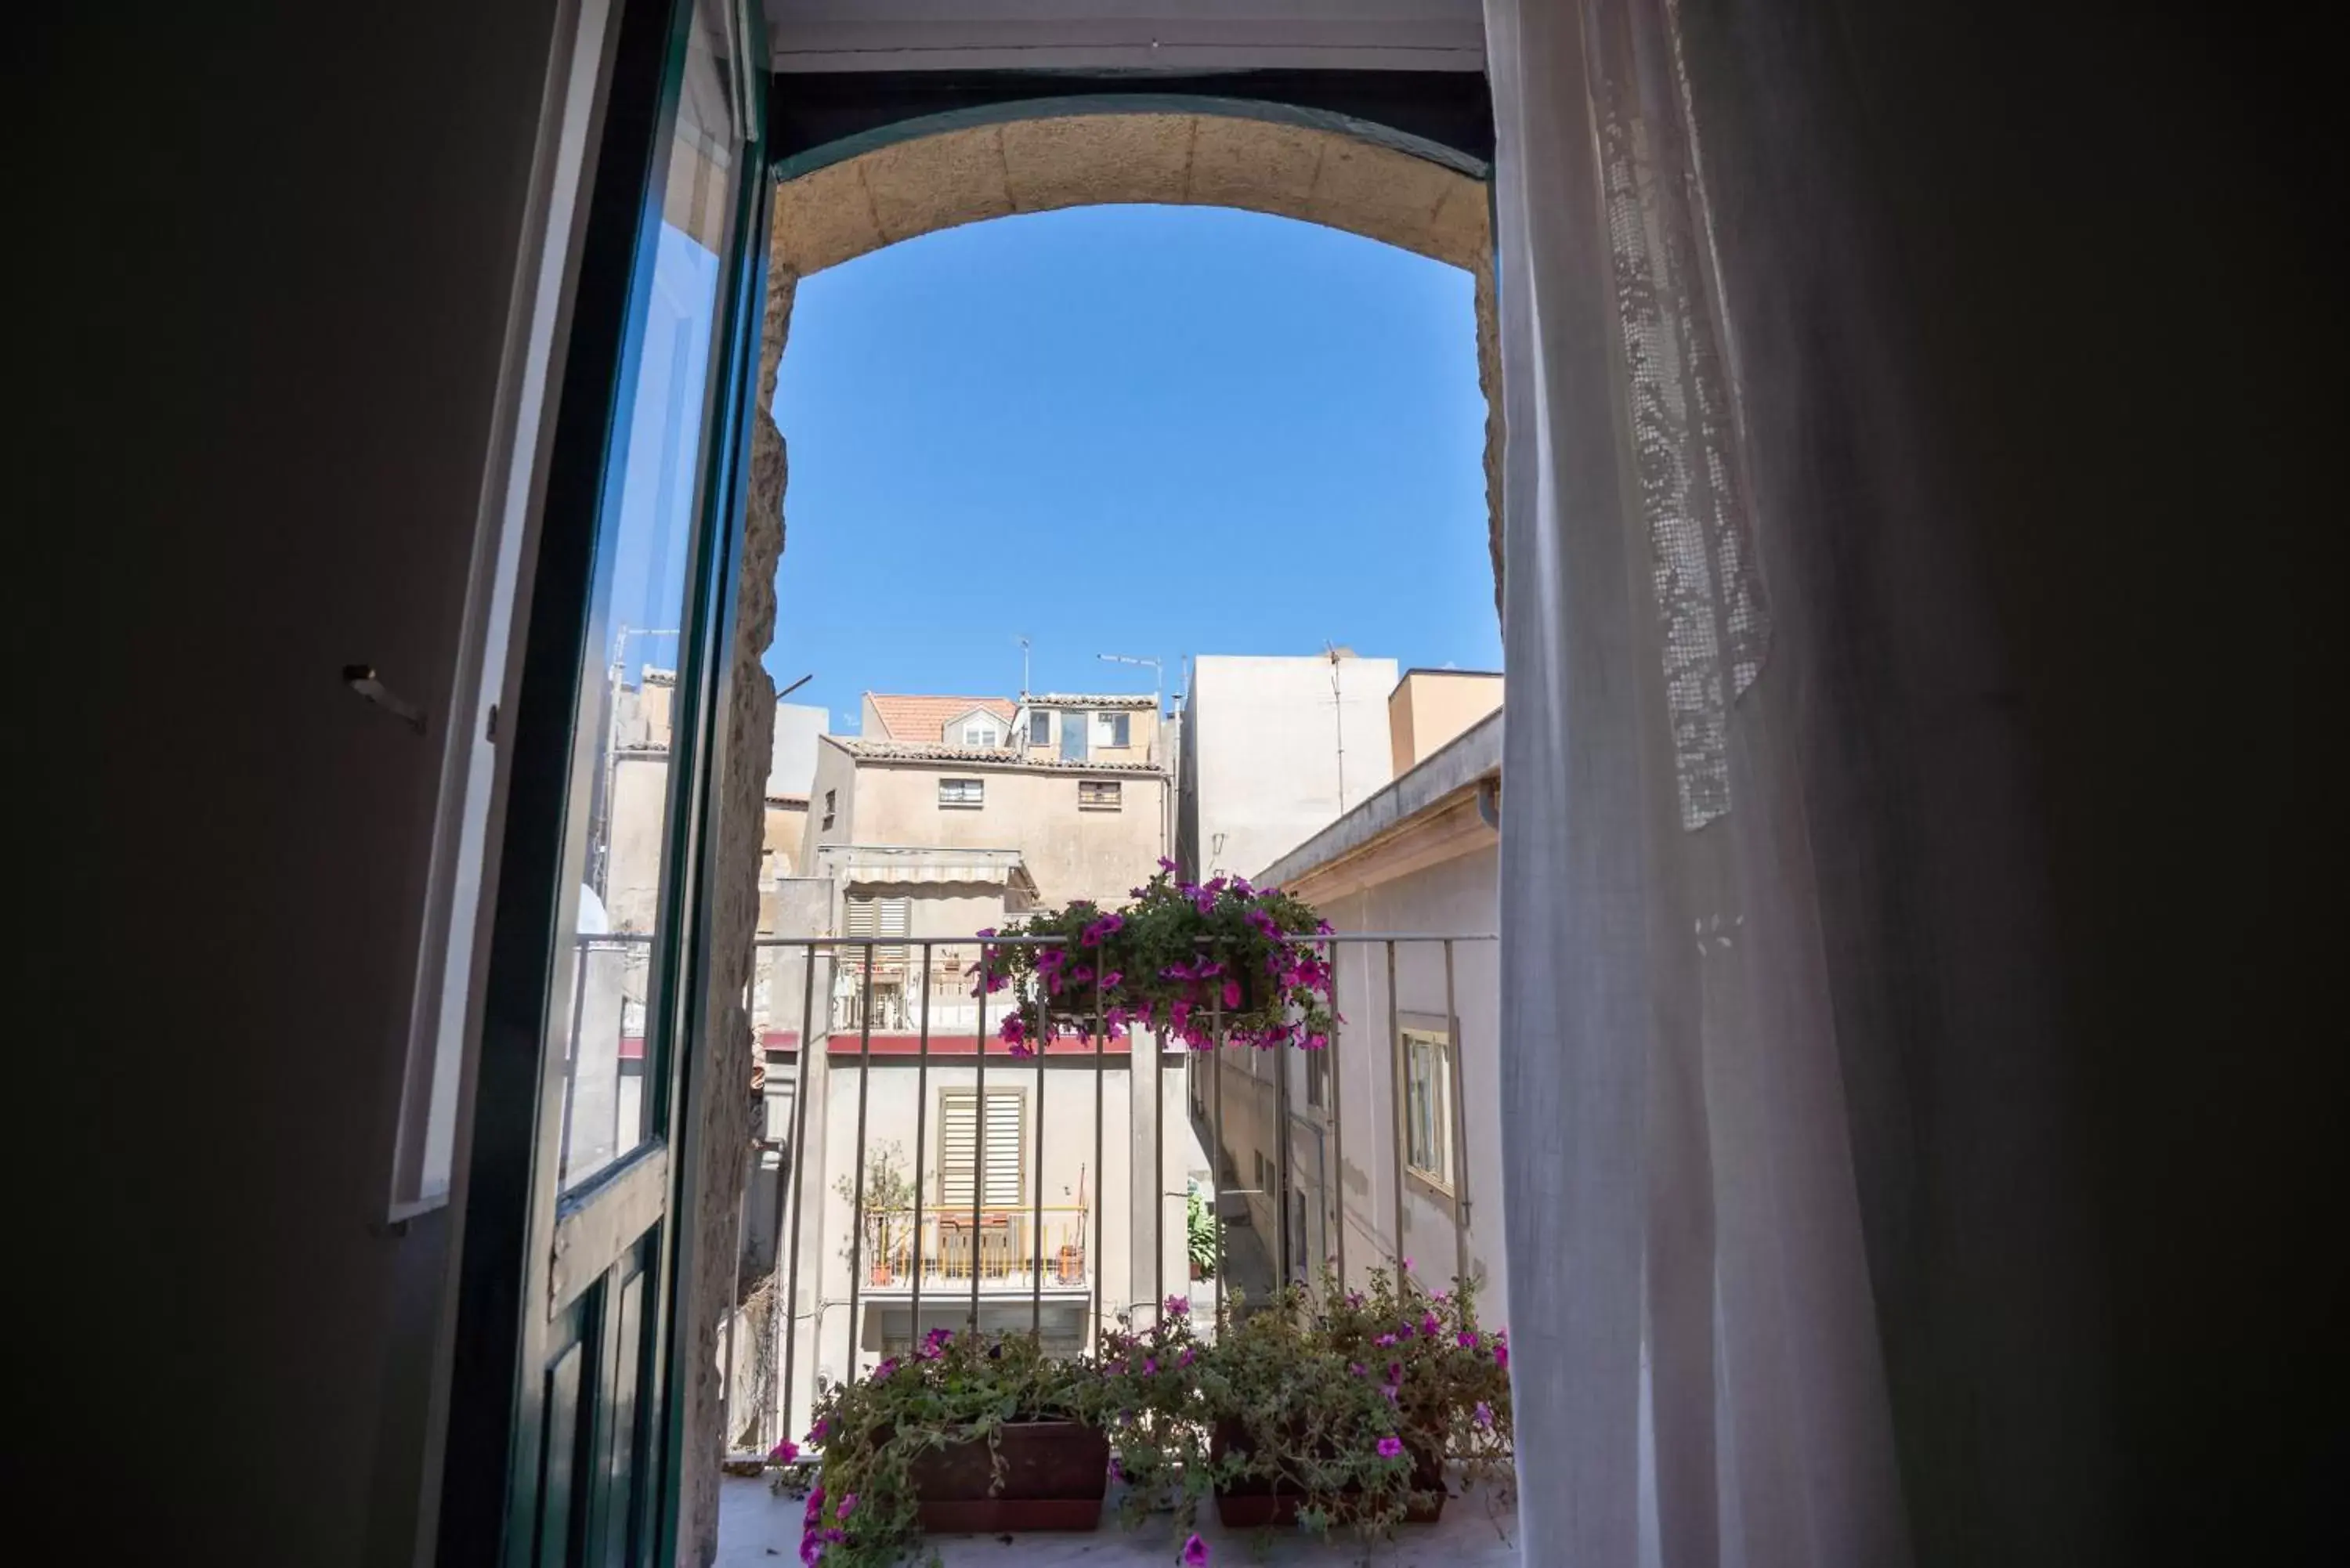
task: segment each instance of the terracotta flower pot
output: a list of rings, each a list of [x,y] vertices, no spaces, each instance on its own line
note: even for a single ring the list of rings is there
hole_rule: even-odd
[[[1106,1434],[1080,1421],[1056,1420],[1006,1423],[998,1432],[1004,1466],[1001,1489],[996,1488],[993,1457],[985,1439],[973,1439],[924,1451],[910,1467],[922,1529],[932,1533],[984,1533],[1027,1531],[1092,1531],[1098,1528],[1107,1485],[1109,1449]]]
[[[1243,1475],[1219,1486],[1215,1495],[1219,1521],[1229,1529],[1294,1528],[1304,1497],[1286,1480]],[[1407,1505],[1404,1519],[1409,1523],[1432,1523],[1440,1520],[1447,1493],[1441,1458],[1415,1448],[1410,1450],[1412,1499]],[[1229,1419],[1218,1422],[1211,1435],[1211,1458],[1221,1460],[1228,1452],[1247,1450],[1251,1442],[1242,1423]],[[1359,1493],[1359,1488],[1348,1487],[1346,1493]],[[1430,1501],[1419,1501],[1424,1493]]]

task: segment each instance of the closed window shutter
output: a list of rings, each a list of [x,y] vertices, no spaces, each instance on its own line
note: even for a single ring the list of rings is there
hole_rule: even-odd
[[[850,895],[847,901],[847,935],[851,938],[904,938],[909,934],[910,899],[905,898],[878,898],[868,895]],[[902,946],[879,945],[873,950],[875,966],[903,966],[906,950]]]
[[[980,1199],[983,1209],[1013,1209],[1023,1203],[1023,1171],[1024,1096],[1019,1091],[988,1092],[983,1188]],[[978,1096],[974,1091],[946,1091],[941,1094],[941,1205],[950,1213],[969,1210],[973,1201],[973,1168],[979,1150],[974,1116]]]

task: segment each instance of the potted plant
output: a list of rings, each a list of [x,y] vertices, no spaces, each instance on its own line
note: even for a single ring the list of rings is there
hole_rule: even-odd
[[[1399,1435],[1412,1458],[1415,1474],[1411,1517],[1432,1519],[1442,1505],[1445,1464],[1457,1460],[1466,1482],[1498,1479],[1506,1472],[1513,1437],[1506,1329],[1489,1329],[1478,1320],[1476,1282],[1455,1281],[1451,1290],[1430,1292],[1404,1259],[1397,1271],[1374,1270],[1364,1290],[1348,1290],[1326,1270],[1311,1323],[1316,1343],[1370,1376],[1395,1411]]]
[[[1188,1187],[1186,1201],[1186,1239],[1191,1279],[1196,1282],[1212,1279],[1216,1272],[1218,1244],[1216,1227],[1206,1199],[1194,1181]]]
[[[1032,1338],[956,1334],[943,1328],[931,1331],[914,1355],[884,1361],[863,1379],[836,1385],[820,1397],[809,1442],[821,1448],[821,1462],[804,1517],[802,1563],[834,1568],[887,1568],[917,1556],[922,1533],[1091,1530],[1098,1526],[1108,1469],[1108,1439],[1087,1417],[1096,1373],[1088,1363],[1048,1358]]]
[[[1382,1533],[1411,1515],[1416,1499],[1432,1516],[1441,1499],[1440,1458],[1430,1499],[1428,1468],[1409,1449],[1394,1401],[1370,1365],[1350,1361],[1323,1341],[1301,1292],[1293,1286],[1262,1308],[1237,1319],[1229,1314],[1199,1364],[1200,1404],[1208,1429],[1210,1475],[1220,1519],[1230,1528],[1301,1525],[1321,1532],[1342,1521],[1368,1533]]]
[[[901,1148],[893,1141],[884,1141],[868,1149],[861,1199],[853,1176],[842,1175],[834,1185],[842,1199],[859,1206],[858,1230],[842,1249],[843,1259],[857,1267],[860,1250],[868,1284],[886,1285],[893,1282],[900,1251],[908,1240],[914,1194],[911,1181],[905,1173]]]
[[[1122,1316],[1120,1328],[1105,1334],[1090,1398],[1095,1419],[1108,1434],[1114,1449],[1113,1474],[1126,1484],[1120,1501],[1121,1520],[1131,1529],[1154,1514],[1171,1514],[1178,1532],[1189,1532],[1201,1501],[1213,1493],[1219,1476],[1236,1472],[1238,1461],[1218,1459],[1211,1451],[1212,1414],[1202,1384],[1208,1344],[1195,1334],[1188,1298],[1171,1294],[1149,1329],[1136,1332]]]
[[[1090,1037],[1097,1022],[1113,1033],[1138,1024],[1201,1050],[1230,1043],[1322,1049],[1334,1026],[1327,946],[1315,939],[1331,932],[1311,906],[1281,889],[1254,888],[1245,878],[1219,877],[1199,885],[1176,880],[1173,862],[1162,859],[1158,871],[1121,910],[1107,911],[1087,899],[978,935],[1054,940],[985,948],[974,993],[1013,991],[998,1033],[1017,1054],[1032,1054],[1037,1043],[1065,1033]]]

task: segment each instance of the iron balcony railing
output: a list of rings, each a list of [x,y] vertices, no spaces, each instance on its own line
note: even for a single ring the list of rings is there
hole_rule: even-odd
[[[1326,1262],[1347,1280],[1422,1248],[1430,1272],[1447,1241],[1457,1275],[1470,1277],[1476,1238],[1466,1123],[1459,954],[1471,950],[1490,965],[1491,935],[1343,932],[1297,940],[1327,944],[1341,1023],[1330,1049],[1263,1051],[1229,1043],[1220,1008],[1211,1008],[1211,1050],[1167,1049],[1144,1031],[1114,1038],[1097,996],[1091,1031],[1021,1057],[993,1038],[1009,1000],[972,986],[986,950],[1058,943],[1058,938],[762,937],[750,1012],[764,1056],[767,1123],[754,1150],[739,1226],[743,1289],[722,1334],[722,1404],[729,1447],[758,1449],[802,1430],[823,1386],[866,1372],[936,1325],[1025,1331],[1079,1353],[1121,1318],[1146,1324],[1177,1293],[1221,1314],[1229,1288],[1259,1299],[1282,1282],[1314,1280]],[[1211,1241],[1205,1279],[1191,1278],[1190,1235],[1195,1202]],[[907,988],[902,1013],[876,1004],[875,991],[891,974],[929,978]],[[1487,1256],[1498,1255],[1498,1205],[1488,1201]]]

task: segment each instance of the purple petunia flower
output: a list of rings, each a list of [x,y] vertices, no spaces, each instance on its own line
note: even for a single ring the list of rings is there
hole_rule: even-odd
[[[875,1367],[871,1375],[871,1381],[878,1382],[885,1380],[896,1372],[899,1364],[896,1358],[886,1358]]]
[[[1207,1568],[1210,1559],[1210,1548],[1199,1534],[1191,1533],[1182,1548],[1180,1562],[1183,1568]]]
[[[1494,1349],[1494,1356],[1497,1366],[1506,1371],[1509,1362],[1509,1350],[1506,1343],[1496,1343]]]
[[[1400,1458],[1404,1452],[1404,1446],[1399,1438],[1392,1436],[1381,1438],[1378,1444],[1378,1451],[1380,1457],[1386,1459]]]
[[[1176,1317],[1187,1317],[1191,1310],[1191,1303],[1186,1297],[1179,1294],[1170,1294],[1163,1303],[1162,1306],[1167,1315]]]
[[[1432,1338],[1438,1336],[1442,1329],[1440,1320],[1431,1312],[1425,1314],[1420,1324],[1420,1332]]]
[[[1475,1407],[1473,1414],[1474,1423],[1481,1428],[1491,1428],[1493,1423],[1493,1413],[1489,1403],[1481,1400]]]
[[[1393,1334],[1385,1334],[1376,1337],[1375,1344],[1382,1347],[1393,1347],[1398,1342],[1398,1337]]]
[[[785,1438],[771,1449],[768,1459],[770,1463],[780,1465],[789,1464],[796,1459],[799,1451],[798,1445]]]
[[[826,1495],[823,1486],[819,1485],[811,1490],[804,1515],[804,1523],[812,1529],[823,1516]]]
[[[804,1568],[816,1568],[823,1555],[823,1548],[820,1536],[813,1528],[804,1532],[799,1552]]]
[[[1463,1330],[1457,1336],[1457,1342],[1462,1349],[1475,1349],[1479,1343],[1479,1337],[1474,1332]]]
[[[855,1510],[859,1497],[856,1492],[844,1493],[839,1501],[835,1517],[845,1521]]]

